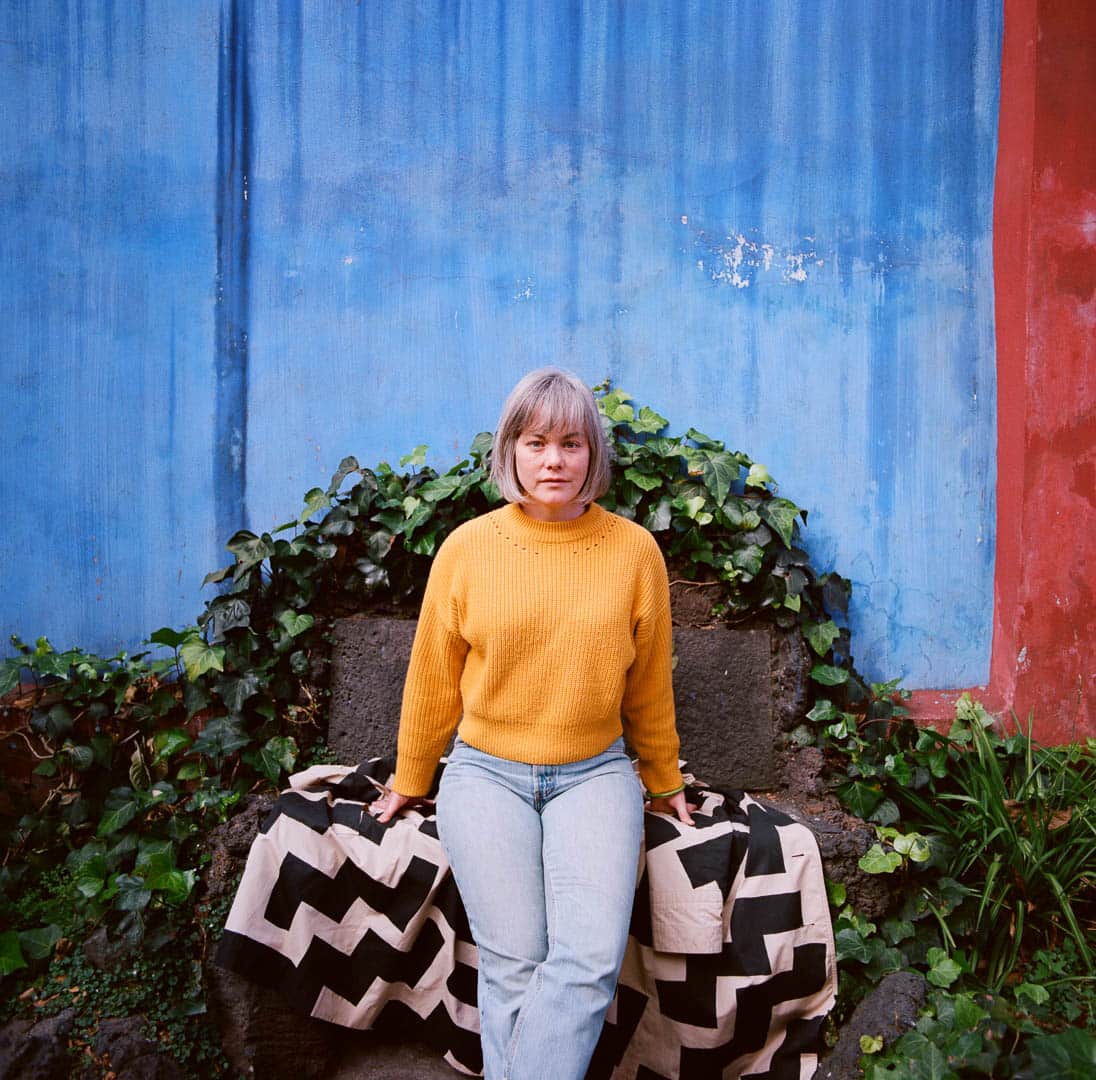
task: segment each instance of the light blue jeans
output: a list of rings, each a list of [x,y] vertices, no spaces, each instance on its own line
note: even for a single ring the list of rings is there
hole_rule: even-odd
[[[613,997],[626,944],[635,887],[643,826],[643,793],[620,739],[599,756],[558,766],[537,766],[501,759],[472,748],[458,739],[443,774],[436,807],[439,836],[449,859],[479,953],[478,993],[486,1080],[583,1080],[602,1027],[604,1014]]]

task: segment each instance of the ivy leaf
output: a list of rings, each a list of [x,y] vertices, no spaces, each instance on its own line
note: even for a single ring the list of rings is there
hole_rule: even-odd
[[[122,800],[115,802],[113,806],[109,805],[112,800],[108,800],[108,806],[100,820],[96,835],[102,837],[118,832],[133,820],[138,810],[138,804],[133,798],[123,796]]]
[[[894,801],[886,797],[875,809],[868,820],[874,823],[886,826],[892,825],[896,822],[900,820],[900,810]]]
[[[843,804],[857,817],[866,820],[882,800],[883,796],[878,786],[862,780],[855,780],[837,787],[837,792]]]
[[[828,723],[838,717],[841,713],[832,702],[826,699],[819,699],[811,710],[807,715],[807,718],[816,724]]]
[[[208,584],[214,584],[222,582],[233,573],[234,566],[228,566],[208,573],[204,576],[201,586],[203,587]]]
[[[71,732],[74,726],[72,717],[68,708],[63,703],[56,703],[47,711],[36,710],[32,716],[32,728],[52,739],[60,739]]]
[[[211,606],[211,614],[213,621],[213,635],[215,640],[220,640],[228,630],[250,626],[251,609],[249,604],[244,599],[234,596],[226,596],[215,601]]]
[[[346,456],[341,461],[336,472],[332,477],[327,494],[331,496],[335,495],[345,479],[351,472],[360,471],[360,466],[355,456]]]
[[[752,578],[760,572],[764,558],[764,549],[756,544],[749,544],[744,547],[734,551],[731,557],[731,562],[734,567]]]
[[[635,414],[633,407],[627,403],[629,397],[621,391],[614,391],[601,399],[602,413],[615,424],[633,422]]]
[[[749,469],[745,482],[746,487],[764,488],[765,485],[772,482],[772,478],[767,469],[763,464],[755,463]]]
[[[884,1041],[882,1035],[861,1035],[859,1038],[859,1046],[862,1054],[870,1055],[877,1053],[883,1049]]]
[[[20,683],[22,670],[24,665],[21,657],[9,657],[0,664],[0,697],[3,697],[18,687]]]
[[[176,774],[176,780],[185,781],[199,779],[204,775],[204,771],[200,762],[196,761],[189,761],[182,764]]]
[[[170,840],[155,838],[142,838],[138,845],[138,852],[135,867],[136,872],[147,879],[175,868],[175,844]]]
[[[856,929],[848,927],[837,931],[835,935],[836,958],[839,962],[849,959],[854,959],[866,964],[871,960],[871,949]]]
[[[114,883],[117,887],[117,893],[114,900],[114,906],[119,910],[130,912],[138,912],[147,907],[153,895],[142,877],[125,874],[117,874],[114,879]]]
[[[187,640],[192,631],[177,631],[168,627],[162,627],[151,634],[148,640],[149,644],[158,644],[173,649],[177,648]]]
[[[434,503],[451,497],[460,490],[464,482],[464,478],[458,475],[445,475],[429,481],[418,488],[419,496],[428,501]]]
[[[673,505],[682,511],[689,518],[693,520],[698,520],[698,516],[703,510],[706,500],[703,496],[696,496],[688,498],[680,498],[675,499]]]
[[[420,444],[415,447],[413,451],[406,455],[400,457],[399,461],[400,467],[406,467],[410,465],[413,468],[419,467],[425,463],[425,457],[427,449],[427,444]]]
[[[194,869],[182,870],[174,868],[159,873],[152,877],[147,878],[145,883],[150,890],[163,892],[165,901],[174,906],[178,906],[186,902],[194,887],[198,876]]]
[[[290,637],[294,638],[305,632],[314,625],[315,619],[313,615],[306,613],[301,614],[289,609],[285,609],[277,617],[277,621],[286,631]]]
[[[648,514],[643,524],[646,529],[651,532],[660,532],[669,528],[672,521],[672,501],[668,496],[664,496]]]
[[[474,438],[469,451],[470,455],[477,464],[485,458],[491,449],[493,444],[493,434],[490,432],[480,432]]]
[[[721,441],[713,439],[690,426],[684,437],[689,440],[697,447],[701,449],[709,449],[719,451],[724,450],[724,445]]]
[[[253,671],[241,676],[222,676],[217,679],[214,687],[217,694],[233,715],[241,713],[246,702],[260,690],[260,679]]]
[[[68,752],[70,761],[74,769],[79,772],[84,772],[95,763],[95,753],[91,746],[80,744],[68,744],[66,748]]]
[[[276,785],[283,771],[290,772],[295,764],[298,754],[297,744],[293,738],[285,736],[274,736],[253,756],[253,763],[258,770],[269,779],[272,784]]]
[[[1079,1080],[1093,1076],[1096,1069],[1096,1039],[1087,1031],[1078,1026],[1062,1032],[1033,1038],[1028,1045],[1032,1058],[1033,1074],[1044,1080]]]
[[[62,938],[62,931],[57,925],[51,924],[44,927],[20,931],[18,935],[20,945],[25,956],[34,960],[45,959],[52,955],[54,945]]]
[[[832,686],[845,684],[849,678],[849,670],[830,665],[816,665],[811,669],[810,678],[823,685]]]
[[[831,881],[829,878],[824,879],[828,902],[831,907],[839,909],[846,903],[847,895],[847,887],[841,882]]]
[[[732,485],[738,480],[740,469],[737,459],[733,455],[722,450],[701,449],[699,453],[704,483],[717,505],[722,505],[729,494]]]
[[[787,500],[781,499],[772,499],[761,503],[757,510],[760,515],[780,536],[786,547],[791,548],[796,521],[801,512],[799,507]]]
[[[832,620],[828,620],[824,623],[810,622],[803,624],[802,630],[804,636],[815,653],[820,657],[825,657],[833,643],[840,635],[840,630]]]
[[[0,934],[0,976],[5,976],[26,967],[27,965],[22,953],[19,934],[15,931],[6,931]]]
[[[207,723],[191,748],[191,752],[206,754],[216,763],[220,763],[228,756],[249,743],[250,739],[243,731],[238,721],[230,717],[221,716],[214,718]]]
[[[182,728],[172,728],[159,731],[153,736],[153,765],[158,764],[165,759],[190,746],[193,738]]]
[[[92,898],[102,891],[108,875],[108,869],[106,857],[101,854],[97,854],[90,858],[85,860],[75,869],[73,879],[77,891],[86,898]]]
[[[274,553],[274,545],[272,539],[265,535],[260,537],[247,530],[240,530],[226,543],[226,548],[236,556],[236,563],[234,567],[234,575],[237,580],[248,570],[257,565]]]
[[[183,701],[186,711],[187,720],[191,719],[197,713],[208,706],[211,700],[210,695],[204,686],[186,679],[184,683]]]
[[[958,963],[949,957],[946,951],[938,947],[934,947],[929,949],[926,955],[926,960],[930,967],[926,975],[927,980],[937,987],[948,987],[961,975],[962,969]]]
[[[225,651],[223,646],[207,644],[201,637],[194,635],[181,646],[180,653],[188,679],[192,683],[206,672],[212,670],[223,671],[223,667]]]
[[[638,434],[654,435],[667,426],[668,420],[644,405],[640,410],[638,417],[631,424],[632,430]]]
[[[644,472],[634,467],[630,467],[625,470],[624,477],[644,491],[650,491],[663,485],[663,481],[662,477]]]
[[[902,865],[902,857],[895,851],[886,852],[879,843],[875,843],[858,861],[858,866],[867,873],[876,874],[891,873]]]

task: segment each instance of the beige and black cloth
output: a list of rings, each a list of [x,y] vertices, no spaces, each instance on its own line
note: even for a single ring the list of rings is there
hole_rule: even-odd
[[[808,828],[741,792],[693,787],[695,829],[661,814],[646,814],[644,851],[622,973],[587,1080],[701,1080],[740,1077],[805,1080],[814,1073],[823,1022],[836,993],[834,945],[818,849]],[[282,992],[294,1006],[315,1017],[350,1027],[397,1031],[434,1045],[457,1071],[475,1075],[480,1069],[476,983],[477,952],[430,813],[410,811],[382,826],[366,810],[390,776],[392,760],[376,760],[357,767],[317,766],[293,777],[253,843],[216,957],[221,965]]]

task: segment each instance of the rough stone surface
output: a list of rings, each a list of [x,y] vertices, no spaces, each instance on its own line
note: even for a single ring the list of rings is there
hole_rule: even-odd
[[[86,959],[97,969],[106,972],[116,971],[132,954],[132,946],[124,941],[111,939],[106,926],[102,925],[83,942],[82,948]]]
[[[775,789],[763,794],[780,808],[810,828],[817,842],[826,877],[845,886],[848,902],[859,912],[869,918],[880,918],[893,907],[895,883],[889,875],[870,875],[861,870],[857,862],[875,840],[874,828],[844,810],[836,796],[827,790],[823,777],[824,759],[822,751],[814,746],[800,747],[788,744],[780,755],[779,783]]]
[[[788,732],[803,723],[810,701],[810,671],[813,663],[809,647],[798,629],[788,630],[774,629],[770,631],[772,648],[770,683],[774,725],[778,731]]]
[[[157,1043],[142,1035],[143,1018],[138,1015],[117,1019],[108,1019],[100,1022],[95,1045],[96,1054],[101,1057],[106,1055],[112,1074],[119,1080],[182,1080],[183,1072],[178,1063],[169,1055],[163,1052]]]
[[[66,1080],[72,1067],[72,1059],[65,1051],[65,1039],[71,1030],[75,1012],[70,1008],[57,1015],[34,1023],[28,1020],[12,1020],[0,1029],[0,1080]]]
[[[395,1080],[456,1080],[463,1074],[449,1066],[435,1050],[421,1045],[382,1036],[369,1032],[347,1032],[338,1058],[328,1076],[328,1080]]]
[[[713,786],[757,791],[772,788],[777,780],[771,680],[771,642],[768,628],[738,629],[720,626],[709,628],[675,627],[674,644],[678,660],[673,679],[678,728],[684,757],[691,772]]]
[[[332,656],[331,686],[332,692],[328,734],[328,742],[341,763],[354,764],[367,758],[395,754],[402,691],[417,621],[356,616],[339,620],[335,623]]]
[[[858,1063],[861,1056],[859,1041],[861,1035],[881,1035],[885,1046],[889,1046],[903,1034],[914,1026],[926,998],[927,984],[922,976],[907,971],[887,975],[872,992],[858,1005],[842,1030],[836,1045],[820,1064],[814,1075],[814,1080],[856,1080],[863,1075]]]
[[[276,797],[272,795],[246,797],[235,815],[223,824],[211,830],[206,840],[212,857],[204,875],[205,898],[211,905],[228,895],[234,893],[251,845],[263,821],[273,807]]]
[[[269,1080],[308,1080],[328,1076],[338,1053],[339,1031],[335,1026],[295,1011],[275,990],[256,984],[211,963],[206,966],[207,991],[211,1014],[221,1034],[222,1048],[234,1067],[242,1073]]]

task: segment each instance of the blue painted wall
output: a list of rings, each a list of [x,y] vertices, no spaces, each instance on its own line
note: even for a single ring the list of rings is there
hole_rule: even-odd
[[[806,536],[815,561],[854,579],[854,653],[872,677],[904,676],[909,687],[965,686],[986,680],[990,650],[996,440],[991,222],[1001,16],[998,0],[879,3],[875,0],[670,0],[630,3],[463,2],[303,3],[299,0],[25,5],[2,0],[0,132],[5,141],[0,297],[4,385],[16,388],[5,417],[0,609],[5,629],[109,650],[200,611],[198,583],[235,527],[267,528],[293,514],[303,491],[326,480],[344,454],[393,461],[420,441],[447,467],[494,421],[505,390],[529,366],[560,362],[595,382],[606,376],[670,417],[674,432],[692,424],[767,463],[788,496],[812,509]]]

